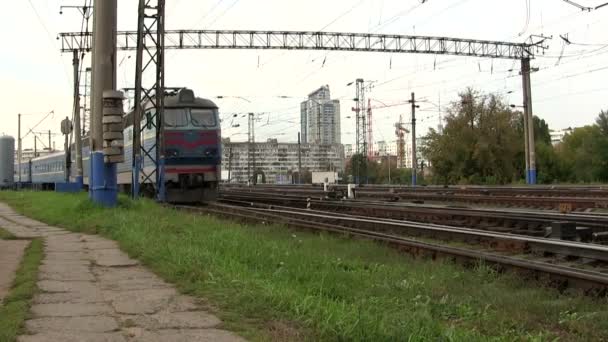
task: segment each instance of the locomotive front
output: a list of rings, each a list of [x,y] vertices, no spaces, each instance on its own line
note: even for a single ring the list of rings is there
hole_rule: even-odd
[[[177,94],[165,97],[164,124],[164,131],[163,138],[164,142],[166,195],[169,202],[197,202],[214,200],[217,195],[221,172],[221,129],[217,105],[210,100],[195,97],[193,91],[189,89],[182,89]]]

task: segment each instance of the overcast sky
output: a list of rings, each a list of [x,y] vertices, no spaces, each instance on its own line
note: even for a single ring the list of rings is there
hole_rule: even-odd
[[[531,34],[553,36],[547,51],[531,62],[541,70],[532,75],[533,108],[536,115],[546,120],[552,129],[580,126],[592,123],[601,109],[608,109],[608,36],[608,6],[596,11],[584,12],[560,0],[425,0],[313,0],[167,0],[167,29],[205,29],[298,30],[410,34],[524,42]],[[355,90],[346,84],[357,78],[376,81],[377,85],[369,95],[376,106],[405,102],[413,91],[423,101],[418,117],[420,135],[439,124],[441,109],[457,98],[458,92],[470,86],[484,92],[502,93],[507,102],[518,105],[522,103],[519,62],[468,57],[319,51],[179,50],[167,51],[166,86],[186,86],[195,90],[198,96],[212,98],[219,95],[235,98],[215,99],[224,118],[223,136],[246,141],[247,118],[230,119],[232,113],[259,112],[256,133],[258,142],[274,136],[281,141],[296,141],[299,128],[299,102],[320,85],[329,84],[333,98],[342,100],[342,143],[354,142],[354,119],[349,119]],[[3,47],[0,56],[0,98],[2,103],[0,132],[17,136],[17,114],[22,112],[24,133],[53,109],[55,113],[34,130],[58,132],[61,119],[72,114],[71,54],[61,55],[56,37],[59,32],[80,31],[81,17],[77,10],[66,10],[60,16],[59,5],[82,5],[85,0],[0,0],[4,9],[0,23]],[[401,115],[409,122],[410,108],[405,105],[374,110],[374,134],[376,140],[395,140],[393,125]],[[132,87],[134,82],[134,53],[119,52],[118,88]],[[119,30],[135,30],[137,15],[137,0],[119,0]],[[576,0],[584,5],[594,7],[607,0]],[[29,137],[24,143],[24,148],[33,146],[33,140]],[[574,44],[566,45],[559,35],[566,36]]]

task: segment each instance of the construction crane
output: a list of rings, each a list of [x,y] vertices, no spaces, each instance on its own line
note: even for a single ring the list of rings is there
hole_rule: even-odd
[[[406,152],[405,148],[406,134],[410,133],[408,129],[404,127],[402,115],[400,115],[399,122],[395,122],[395,132],[397,139],[397,168],[400,169],[405,168]]]
[[[367,130],[366,134],[367,148],[367,156],[370,161],[376,157],[376,152],[374,149],[373,126],[373,116],[372,109],[381,109],[399,106],[404,105],[408,103],[407,101],[402,102],[393,104],[386,104],[381,101],[369,98],[368,101],[366,111],[367,109]],[[372,100],[383,105],[380,106],[372,106],[371,103]],[[352,111],[357,111],[354,107]]]

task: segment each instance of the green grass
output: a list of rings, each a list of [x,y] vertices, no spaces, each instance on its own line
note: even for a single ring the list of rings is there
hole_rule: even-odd
[[[23,325],[28,313],[30,302],[37,290],[36,282],[37,280],[38,268],[43,257],[43,247],[42,240],[38,239],[34,239],[26,249],[21,263],[17,271],[13,285],[9,293],[0,306],[0,342],[10,342],[15,341],[18,334],[22,331]]]
[[[13,235],[13,234],[2,228],[0,228],[0,240],[12,240],[17,238]]]
[[[181,291],[201,298],[225,321],[225,327],[255,340],[404,341],[518,341],[522,340],[543,341],[599,341],[608,339],[608,299],[586,298],[573,293],[562,294],[508,274],[497,274],[483,264],[470,270],[447,262],[414,259],[372,242],[302,232],[275,226],[246,226],[211,217],[192,215],[161,207],[149,201],[135,202],[122,198],[119,208],[109,210],[93,206],[84,195],[3,192],[0,197],[22,213],[40,220],[76,231],[100,233],[119,242],[121,248],[140,260],[165,279],[176,284]]]

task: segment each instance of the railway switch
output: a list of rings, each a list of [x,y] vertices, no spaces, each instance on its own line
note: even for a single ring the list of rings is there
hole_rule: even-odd
[[[576,226],[573,222],[557,221],[552,223],[551,238],[566,240],[572,240],[576,239],[577,235],[577,231]]]

